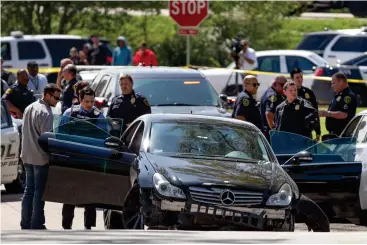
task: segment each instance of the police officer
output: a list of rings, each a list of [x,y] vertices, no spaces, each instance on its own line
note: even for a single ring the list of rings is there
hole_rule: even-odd
[[[57,77],[56,84],[59,88],[63,90],[65,88],[66,84],[66,82],[64,78],[63,71],[63,70],[67,65],[72,64],[73,64],[73,61],[71,59],[67,58],[66,59],[62,59],[60,62],[60,70]],[[76,79],[81,82],[82,78],[77,72]]]
[[[298,68],[294,68],[291,72],[290,74],[292,81],[294,81],[296,83],[297,87],[297,92],[298,96],[306,100],[311,103],[312,107],[316,109],[318,112],[318,105],[316,97],[313,91],[308,88],[303,86],[303,74],[302,70]],[[316,140],[318,141],[320,139],[321,131],[320,129],[320,131],[316,131]],[[318,121],[319,122],[320,122],[319,118]],[[321,128],[320,126],[317,128]]]
[[[62,72],[63,72],[64,80],[62,96],[62,113],[64,113],[67,109],[71,107],[73,103],[73,100],[78,97],[77,96],[76,92],[75,85],[77,82],[76,76],[77,72],[77,70],[75,66],[71,64],[65,66]]]
[[[79,105],[74,105],[70,108],[65,111],[61,120],[60,125],[64,124],[71,120],[75,120],[78,119],[82,120],[95,119],[104,119],[103,113],[97,108],[94,105],[95,92],[89,87],[85,87],[79,91]],[[65,204],[64,203],[62,211],[62,227],[65,229],[71,229],[74,216],[75,205]],[[95,207],[91,206],[86,206],[84,214],[84,223],[85,229],[89,229],[96,226],[96,211]],[[105,120],[95,120],[95,124],[99,127],[106,129],[106,123],[102,122]]]
[[[253,97],[257,92],[259,85],[258,81],[256,77],[252,75],[247,75],[243,81],[243,90],[237,97],[233,107],[232,118],[247,121],[253,124],[263,131],[261,115],[256,101]]]
[[[114,119],[123,119],[123,124],[122,131],[124,131],[129,125],[132,122],[137,118],[142,115],[151,113],[151,108],[149,104],[147,99],[143,96],[134,92],[133,87],[133,78],[129,75],[121,75],[119,81],[120,79],[120,86],[122,94],[117,96],[113,98],[107,114],[107,117]]]
[[[313,108],[311,104],[307,101],[297,96],[297,87],[295,82],[287,82],[284,86],[284,93],[286,96],[286,100],[279,105],[276,109],[274,122],[276,131],[281,131],[288,132],[304,136],[308,138],[312,138],[312,130],[320,131],[320,127],[317,110]]]
[[[261,99],[260,106],[261,106],[261,110],[262,122],[264,126],[264,133],[267,139],[270,140],[269,137],[269,131],[273,129],[274,127],[274,117],[275,111],[277,106],[282,103],[285,99],[284,95],[283,94],[283,87],[287,81],[286,77],[284,75],[280,75],[275,78],[273,84],[272,82],[272,86],[267,89]]]
[[[3,59],[4,58],[0,57],[1,67],[1,79],[5,81],[9,87],[10,86],[12,85],[16,82],[16,78],[15,76],[12,72],[8,71],[7,70],[3,68]]]
[[[321,117],[326,117],[326,128],[329,132],[329,134],[334,134],[339,136],[342,132],[351,119],[355,116],[356,112],[357,104],[357,98],[355,94],[350,90],[345,74],[338,72],[332,76],[331,86],[335,92],[335,96],[332,101],[327,111],[321,110],[319,113]]]
[[[17,82],[5,91],[5,94],[3,95],[3,99],[5,99],[9,108],[10,112],[14,114],[20,119],[23,117],[23,113],[26,107],[35,101],[36,101],[36,99],[33,93],[33,91],[29,90],[27,86],[29,81],[27,70],[21,69],[17,71]]]

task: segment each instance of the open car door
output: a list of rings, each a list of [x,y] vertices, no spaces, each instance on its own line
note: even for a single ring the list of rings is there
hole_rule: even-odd
[[[297,184],[301,193],[306,195],[317,203],[325,201],[332,203],[338,203],[347,200],[355,199],[358,203],[358,193],[362,168],[362,161],[355,161],[356,151],[356,139],[352,137],[344,138],[336,138],[318,143],[299,135],[298,143],[288,140],[296,135],[285,132],[273,132],[271,135],[271,143],[279,161],[283,168],[293,179]]]
[[[49,165],[50,163],[48,178],[43,198],[45,201],[56,202],[81,206],[91,204],[101,208],[106,208],[119,207],[123,206],[124,199],[130,187],[129,174],[131,164],[135,161],[136,155],[130,152],[118,138],[114,138],[117,144],[110,146],[111,140],[106,145],[106,138],[111,139],[111,135],[121,135],[121,127],[115,125],[122,125],[122,121],[116,124],[116,120],[108,119],[93,119],[81,120],[76,119],[70,122],[64,118],[55,118],[54,131],[42,134],[39,139],[39,143],[44,150],[49,156]]]

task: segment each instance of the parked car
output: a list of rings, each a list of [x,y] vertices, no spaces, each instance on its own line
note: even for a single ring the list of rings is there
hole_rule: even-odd
[[[329,30],[316,32],[306,33],[303,39],[296,48],[298,50],[308,50],[316,53],[325,59],[331,65],[335,65],[339,64],[356,57],[362,54],[367,51],[367,27],[363,27],[359,29]]]
[[[294,231],[295,218],[298,214],[305,215],[306,221],[314,231],[329,231],[329,223],[323,212],[311,200],[299,193],[297,186],[278,163],[274,154],[261,131],[251,124],[243,121],[208,116],[176,114],[147,114],[136,119],[126,130],[120,139],[112,136],[105,138],[107,132],[99,127],[101,137],[94,137],[89,134],[80,135],[50,132],[42,135],[39,140],[40,146],[50,155],[50,169],[46,191],[44,197],[46,201],[83,205],[91,204],[112,210],[106,211],[105,224],[108,229],[120,228],[131,229],[157,228],[200,229],[206,228],[213,229],[267,230],[278,231]],[[84,120],[85,126],[75,125],[73,129],[88,132],[99,129],[94,125]]]
[[[299,187],[301,193],[305,194],[319,205],[328,216],[329,219],[340,218],[347,219],[356,224],[367,225],[367,201],[366,197],[367,191],[366,159],[367,154],[365,145],[363,142],[367,139],[365,122],[366,111],[355,118],[340,137],[329,137],[320,143],[314,141],[303,136],[287,132],[271,131],[271,146],[275,153],[280,164],[284,169],[293,179]],[[303,160],[299,160],[301,156]]]
[[[5,188],[8,193],[21,193],[24,189],[25,177],[25,173],[24,168],[22,162],[20,158],[20,151],[21,143],[20,133],[18,129],[20,127],[15,123],[14,123],[7,106],[4,100],[1,100],[1,184],[5,184]]]
[[[36,61],[39,65],[40,68],[45,67],[59,67],[62,59],[69,57],[70,50],[73,46],[79,50],[82,50],[84,44],[90,41],[89,39],[74,35],[25,35],[21,32],[17,31],[11,33],[11,36],[1,37],[1,55],[4,61],[3,64],[4,68],[12,68],[16,69],[25,68],[29,61]],[[106,50],[108,55],[106,59],[106,63],[111,64],[112,58],[112,50],[107,40],[101,40]]]
[[[246,72],[246,74],[252,74],[256,76],[261,84],[255,99],[260,100],[267,88],[270,87],[276,76],[280,74],[283,74],[289,77],[290,72],[293,68],[297,67],[302,69],[305,76],[313,73],[316,67],[325,65],[328,62],[314,53],[309,51],[291,50],[272,50],[268,51],[258,51],[256,52],[258,63],[258,68],[253,71]],[[209,69],[199,69],[210,81],[218,94],[224,94],[230,97],[230,103],[233,103],[238,92],[242,92],[242,79],[240,75],[240,71],[236,72],[231,70],[235,68],[234,62],[227,67],[229,69],[215,69],[217,68]],[[304,77],[304,86],[311,88],[312,80],[310,77]],[[236,75],[237,77],[237,85],[236,82]]]
[[[101,70],[92,82],[91,87],[96,92],[96,102],[98,106],[102,107],[106,116],[108,109],[113,97],[122,93],[119,84],[119,77],[123,74],[130,74],[134,81],[133,88],[135,92],[146,97],[150,104],[152,109],[152,113],[185,113],[192,114],[211,115],[223,117],[231,117],[225,106],[226,96],[221,95],[220,98],[206,77],[201,72],[189,69],[170,67],[130,67],[113,68],[106,70]]]
[[[315,76],[312,84],[312,88],[319,102],[323,104],[329,104],[333,98],[334,94],[331,88],[331,83],[330,83],[332,75],[338,72],[342,72],[346,75],[349,80],[349,85],[352,90],[356,95],[360,106],[367,106],[367,51],[365,53],[357,57],[347,61],[339,65],[333,66],[328,65],[319,67],[316,70],[314,76]]]

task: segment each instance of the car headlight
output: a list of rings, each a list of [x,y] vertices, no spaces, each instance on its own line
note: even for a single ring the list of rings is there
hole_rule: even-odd
[[[186,197],[183,191],[179,188],[173,185],[171,185],[165,177],[158,173],[156,173],[153,175],[153,179],[154,185],[158,193],[163,196],[168,197],[180,199],[186,199]]]
[[[266,205],[271,206],[287,206],[291,203],[292,197],[292,189],[290,185],[286,183],[280,188],[279,192],[270,196],[266,204]]]

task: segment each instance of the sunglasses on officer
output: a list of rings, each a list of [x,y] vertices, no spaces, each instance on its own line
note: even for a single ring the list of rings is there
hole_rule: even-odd
[[[244,84],[251,85],[254,87],[259,87],[260,85],[260,83],[246,83]]]

